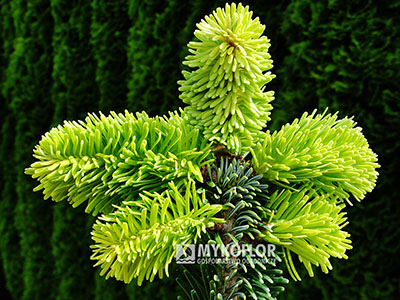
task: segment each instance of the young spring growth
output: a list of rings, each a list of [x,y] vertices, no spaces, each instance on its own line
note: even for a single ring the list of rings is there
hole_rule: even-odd
[[[190,54],[183,63],[193,69],[191,72],[185,71],[183,73],[185,80],[179,81],[181,93],[180,97],[188,106],[184,109],[191,123],[202,131],[206,139],[226,146],[232,153],[241,154],[258,141],[261,129],[267,124],[272,107],[270,103],[274,98],[272,92],[264,92],[264,85],[276,76],[266,71],[272,68],[272,61],[268,52],[270,44],[267,36],[262,36],[265,26],[261,25],[258,18],[252,19],[252,12],[241,4],[234,4],[226,4],[225,9],[219,8],[199,23],[194,34],[199,41],[193,41],[188,44]]]
[[[145,112],[134,115],[130,113],[116,114],[112,112],[110,116],[89,114],[85,121],[73,122],[65,122],[44,135],[34,150],[34,155],[37,160],[25,172],[41,182],[34,190],[43,190],[45,199],[49,198],[57,202],[66,200],[76,207],[84,203],[88,204],[85,211],[94,215],[99,213],[112,211],[112,205],[134,198],[143,190],[160,192],[168,187],[168,182],[173,180],[177,186],[184,186],[189,179],[203,180],[199,167],[206,164],[210,151],[210,144],[187,122],[176,113],[170,113],[170,117],[160,117],[150,118]]]
[[[146,279],[152,281],[157,274],[162,279],[165,272],[168,276],[168,267],[176,255],[176,244],[193,243],[210,227],[216,222],[223,222],[220,218],[213,217],[222,209],[222,205],[207,203],[204,192],[198,196],[194,182],[190,181],[185,186],[184,192],[180,192],[173,183],[168,184],[170,189],[161,194],[145,192],[133,201],[126,201],[112,213],[101,216],[93,226],[92,237],[95,244],[91,246],[93,253],[90,259],[97,260],[96,266],[100,265],[102,269],[101,275],[106,274],[106,278],[113,277],[128,284],[134,278],[138,278],[139,286]]]
[[[347,220],[346,213],[342,211],[344,204],[338,205],[329,200],[329,196],[325,194],[320,195],[308,184],[304,184],[296,191],[291,191],[288,189],[279,190],[272,194],[269,200],[268,208],[275,211],[271,225],[270,230],[265,230],[259,237],[273,244],[281,245],[285,251],[285,257],[289,272],[295,280],[301,280],[292,261],[291,252],[297,254],[299,259],[304,265],[310,276],[313,276],[312,265],[319,266],[327,274],[332,268],[329,259],[330,257],[343,258],[347,259],[346,250],[351,249],[350,234],[342,229],[348,224]]]
[[[317,114],[315,110],[310,116],[305,112],[300,119],[296,119],[292,124],[287,124],[278,131],[271,133],[267,132],[263,141],[257,144],[252,150],[253,158],[252,162],[257,173],[262,174],[265,179],[286,184],[291,183],[313,182],[322,191],[329,194],[333,194],[350,203],[349,197],[351,193],[357,201],[363,199],[367,192],[371,192],[374,187],[378,174],[376,170],[380,166],[377,162],[377,155],[371,150],[367,141],[363,135],[360,127],[356,127],[356,123],[350,118],[338,119],[336,114]]]

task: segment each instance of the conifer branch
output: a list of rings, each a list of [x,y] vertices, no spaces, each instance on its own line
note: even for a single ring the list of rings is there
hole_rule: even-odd
[[[46,199],[50,198],[54,201],[58,202],[66,199],[74,208],[87,201],[86,212],[96,215],[100,212],[108,212],[112,210],[112,204],[119,204],[123,200],[134,199],[142,190],[153,191],[161,191],[168,188],[168,182],[173,180],[178,187],[184,186],[189,179],[202,181],[200,167],[210,159],[210,146],[198,131],[176,113],[171,113],[169,117],[149,118],[145,112],[134,115],[130,113],[116,114],[112,112],[110,116],[89,114],[85,121],[73,122],[65,121],[64,125],[53,129],[45,135],[35,149],[33,154],[38,161],[32,164],[30,168],[26,169],[26,173],[41,182],[34,191],[42,189]]]
[[[222,209],[222,205],[208,204],[204,194],[198,196],[194,182],[190,182],[186,185],[184,194],[180,193],[178,189],[173,183],[168,184],[170,189],[161,194],[145,192],[138,199],[131,201],[124,201],[114,212],[100,217],[93,227],[92,238],[96,244],[92,246],[93,252],[91,259],[98,261],[95,266],[100,265],[102,269],[101,275],[106,274],[106,279],[111,276],[128,284],[133,278],[137,278],[140,286],[144,279],[152,281],[157,273],[161,279],[165,271],[168,277],[168,267],[176,253],[176,245],[181,244],[188,244],[193,243],[205,233],[207,228],[223,220],[213,217]]]
[[[197,25],[198,29],[193,33],[199,41],[193,41],[188,44],[190,54],[183,63],[193,69],[193,72],[183,71],[184,80],[179,81],[181,94],[180,98],[188,105],[185,109],[191,123],[201,130],[207,140],[226,145],[232,153],[241,154],[247,151],[259,138],[260,130],[265,127],[272,109],[270,102],[274,99],[274,92],[264,92],[264,85],[272,80],[276,76],[267,71],[272,68],[272,61],[268,51],[270,45],[267,37],[262,35],[266,26],[261,25],[258,18],[252,19],[252,13],[247,6],[232,4],[225,4],[225,9],[218,8]]]
[[[325,113],[317,115],[315,110],[310,116],[306,112],[300,119],[296,119],[292,124],[287,124],[278,131],[271,133],[267,132],[262,142],[258,143],[255,148],[251,150],[253,157],[252,162],[256,171],[268,180],[287,184],[294,183],[312,182],[320,191],[337,196],[341,199],[350,203],[350,193],[357,200],[362,200],[367,192],[371,192],[375,185],[378,174],[376,170],[380,166],[377,162],[377,156],[371,149],[361,130],[351,118],[337,119],[337,113],[333,115]]]
[[[306,268],[310,277],[314,275],[311,265],[320,266],[324,273],[328,273],[332,268],[329,259],[331,257],[343,258],[347,259],[346,250],[351,249],[350,234],[342,230],[348,223],[346,213],[342,211],[345,205],[341,204],[338,205],[325,194],[320,195],[308,184],[301,187],[296,191],[292,191],[288,189],[280,189],[272,194],[268,203],[268,208],[274,212],[271,216],[267,229],[259,237],[269,242],[282,246],[286,249],[286,253],[285,257],[289,272],[295,280],[301,280],[292,262],[290,252],[296,253]]]

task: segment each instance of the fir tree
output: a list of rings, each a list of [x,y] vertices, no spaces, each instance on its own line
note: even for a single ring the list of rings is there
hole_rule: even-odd
[[[304,266],[310,276],[314,275],[314,265],[326,273],[332,268],[330,258],[347,258],[346,250],[351,249],[350,234],[343,229],[348,223],[344,208],[355,200],[361,201],[374,187],[378,174],[377,156],[370,148],[361,130],[351,118],[338,119],[337,114],[304,113],[302,117],[274,132],[264,131],[272,109],[273,92],[264,88],[275,77],[270,71],[273,62],[268,52],[269,40],[263,34],[265,28],[246,6],[227,3],[224,8],[218,8],[198,24],[195,33],[196,40],[188,44],[190,53],[183,62],[191,69],[183,72],[184,79],[180,81],[180,97],[187,106],[164,117],[149,117],[145,112],[103,115],[90,114],[84,121],[65,122],[44,135],[34,150],[36,161],[25,172],[41,182],[35,190],[43,190],[45,198],[58,202],[66,199],[74,208],[84,203],[87,212],[97,217],[92,233],[92,258],[101,269],[101,274],[129,283],[136,277],[139,283],[169,274],[169,267],[177,253],[177,244],[209,243],[217,246],[228,257],[228,249],[273,244],[281,249],[273,253],[273,260],[264,252],[261,260],[252,259],[245,251],[238,253],[245,256],[247,263],[240,262],[218,263],[208,266],[201,265],[193,272],[186,270],[178,281],[183,288],[181,299],[276,299],[288,280],[283,277],[280,262],[285,260],[290,276],[299,281],[296,257]]]

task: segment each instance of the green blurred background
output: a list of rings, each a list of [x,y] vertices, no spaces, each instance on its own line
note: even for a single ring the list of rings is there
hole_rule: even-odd
[[[90,259],[90,228],[94,219],[84,213],[82,208],[73,209],[67,204],[44,201],[41,193],[32,193],[35,182],[22,172],[33,161],[32,150],[42,134],[63,121],[84,118],[87,112],[132,111],[146,110],[150,115],[163,114],[182,105],[178,97],[177,80],[181,79],[182,60],[187,53],[186,44],[190,41],[197,22],[225,1],[204,1],[150,0],[144,1],[0,0],[0,100],[1,106],[0,255],[0,287],[5,299],[176,299],[176,289],[173,278],[138,287],[133,283],[127,286],[112,279],[100,278]],[[266,26],[266,33],[272,44],[270,51],[274,60],[274,72],[278,77],[267,87],[276,91],[275,107],[269,129],[275,129],[312,109],[329,107],[331,112],[339,111],[341,117],[354,115],[382,165],[376,189],[362,202],[348,208],[350,223],[347,229],[352,235],[354,249],[350,251],[348,261],[333,260],[334,269],[328,276],[318,272],[315,278],[309,279],[303,272],[303,282],[290,284],[280,299],[398,299],[399,293],[399,192],[396,174],[399,168],[400,124],[400,39],[400,1],[333,0],[329,1],[295,0],[291,1],[267,0],[263,1],[245,1]]]

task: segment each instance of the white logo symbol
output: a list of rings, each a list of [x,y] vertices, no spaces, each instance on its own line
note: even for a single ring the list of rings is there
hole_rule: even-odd
[[[177,264],[194,264],[195,262],[195,245],[193,244],[178,244],[177,246],[176,259]]]

